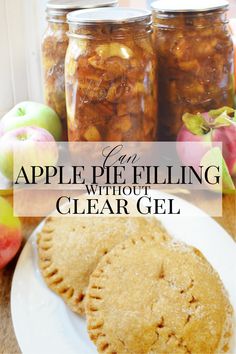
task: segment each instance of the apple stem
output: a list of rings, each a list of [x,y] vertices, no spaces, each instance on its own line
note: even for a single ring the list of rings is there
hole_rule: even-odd
[[[19,108],[18,111],[18,115],[20,116],[24,116],[25,114],[25,112],[23,108]]]

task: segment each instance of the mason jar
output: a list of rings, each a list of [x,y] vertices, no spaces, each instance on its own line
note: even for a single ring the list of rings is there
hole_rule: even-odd
[[[97,7],[110,6],[117,6],[117,0],[52,0],[47,2],[47,9],[46,9],[48,25],[42,41],[42,56],[44,79],[44,89],[45,103],[55,110],[61,119],[63,126],[63,140],[67,140],[67,118],[66,113],[65,90],[64,69],[65,57],[69,41],[67,36],[68,28],[66,17],[68,13],[74,10]]]
[[[101,9],[72,12],[67,16],[69,25],[69,44],[66,59],[65,68],[67,112],[69,141],[155,141],[157,120],[157,88],[155,72],[156,68],[156,61],[152,43],[151,13],[146,10],[123,8],[105,8]]]
[[[182,115],[186,112],[194,113],[207,111],[224,106],[233,106],[234,84],[233,45],[229,29],[227,16],[228,2],[224,0],[188,1],[177,2],[173,0],[160,0],[152,4],[155,48],[158,64],[158,69],[157,73],[159,89],[158,103],[159,107],[159,124],[158,135],[160,140],[175,140],[182,123]]]

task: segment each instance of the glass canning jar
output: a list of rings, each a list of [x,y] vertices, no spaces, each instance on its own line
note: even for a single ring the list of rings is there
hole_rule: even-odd
[[[69,40],[67,34],[69,28],[66,19],[68,13],[75,10],[88,8],[108,6],[117,6],[117,0],[52,0],[47,3],[47,19],[48,25],[42,41],[42,56],[44,80],[44,89],[45,103],[54,109],[62,120],[63,126],[63,140],[67,140],[67,122],[66,113],[65,90],[64,69],[65,57]]]
[[[75,12],[68,15],[69,31],[70,39],[65,63],[66,93],[69,141],[154,141],[156,133],[157,113],[157,90],[155,68],[156,61],[151,38],[151,13],[145,10],[122,8],[115,8],[111,9],[100,9]]]
[[[194,113],[206,111],[224,106],[233,106],[234,81],[233,76],[233,45],[228,25],[227,14],[228,2],[224,0],[198,0],[177,2],[173,0],[161,0],[152,4],[155,48],[158,64],[158,69],[157,73],[159,89],[158,103],[159,107],[159,121],[158,134],[160,140],[174,140],[182,124],[182,115],[186,112]]]

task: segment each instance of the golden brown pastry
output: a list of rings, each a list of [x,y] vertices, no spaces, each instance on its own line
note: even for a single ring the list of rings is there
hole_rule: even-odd
[[[144,233],[144,237],[132,237],[118,245],[108,254],[101,261],[91,277],[86,298],[86,312],[90,337],[96,345],[99,353],[114,354],[204,354],[223,353],[227,351],[231,332],[231,323],[232,309],[220,278],[204,257],[198,250],[175,241],[163,242],[157,238]]]
[[[131,237],[137,234],[148,233],[156,234],[160,237],[167,238],[162,227],[156,218],[132,217],[49,217],[46,221],[42,231],[38,236],[39,265],[43,276],[48,286],[65,300],[72,310],[80,314],[84,315],[84,299],[89,281],[89,277],[96,267],[101,258],[115,246],[128,237]]]

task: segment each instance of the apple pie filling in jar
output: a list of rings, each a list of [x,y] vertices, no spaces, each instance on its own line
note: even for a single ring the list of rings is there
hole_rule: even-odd
[[[228,2],[224,0],[189,1],[185,0],[181,2],[160,0],[152,4],[155,50],[157,54],[158,68],[157,74],[159,89],[158,103],[159,107],[159,140],[175,140],[182,123],[182,115],[186,112],[194,113],[207,111],[224,106],[233,106],[234,81],[233,76],[233,45],[228,25],[227,14]]]
[[[66,57],[65,69],[68,128],[69,141],[155,141],[157,118],[157,88],[155,70],[156,59],[152,44],[151,31],[151,13],[146,10],[119,8],[107,9],[100,9],[75,12],[68,15],[69,31],[70,40]]]
[[[71,11],[93,7],[112,6],[117,6],[117,0],[52,0],[47,2],[47,19],[48,25],[42,41],[42,57],[44,81],[44,89],[45,103],[55,110],[61,119],[63,126],[63,139],[67,141],[67,120],[65,94],[65,84],[64,73],[65,57],[69,40],[67,34],[69,28],[67,22],[67,14]]]

